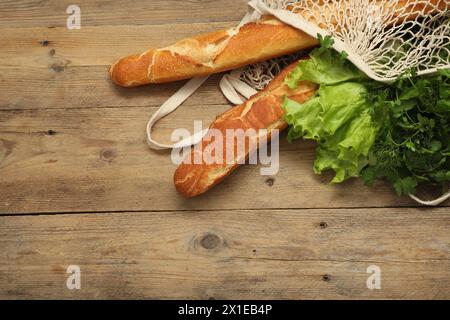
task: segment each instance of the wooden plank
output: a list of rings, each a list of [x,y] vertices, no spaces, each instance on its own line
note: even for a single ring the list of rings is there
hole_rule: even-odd
[[[212,25],[202,24],[194,24],[188,27],[184,26],[180,32],[171,26],[143,27],[96,27],[83,29],[79,32],[69,32],[63,28],[49,29],[42,28],[30,29],[9,29],[5,37],[4,44],[0,49],[0,109],[71,108],[81,108],[110,106],[156,106],[161,104],[182,85],[182,83],[148,86],[140,88],[126,89],[114,86],[109,79],[109,67],[117,58],[136,52],[142,52],[150,47],[163,47],[181,38],[233,25],[224,23]],[[226,104],[226,100],[219,92],[218,86],[219,74],[200,89],[186,104]]]
[[[201,22],[235,21],[241,19],[246,12],[247,0],[196,1],[160,0],[137,0],[133,1],[123,0],[105,0],[101,1],[81,0],[74,2],[70,0],[47,0],[43,1],[27,0],[20,1],[12,0],[1,0],[0,5],[0,27],[65,27],[68,16],[65,11],[69,5],[76,4],[81,8],[81,26],[110,25],[135,25],[168,24],[190,23],[194,21]]]
[[[417,209],[291,210],[117,213],[50,216],[0,217],[0,298],[139,298],[294,299],[450,299],[450,293],[450,217],[446,208],[425,210]],[[67,265],[78,265],[81,269],[81,290],[70,291],[66,287]],[[381,290],[367,290],[367,267],[375,265],[381,268]]]
[[[0,53],[0,66],[40,68],[50,68],[55,65],[62,65],[70,67],[79,66],[109,66],[119,58],[132,54],[140,54],[151,48],[160,48],[168,46],[179,40],[221,29],[226,29],[237,25],[237,22],[221,22],[181,24],[176,27],[170,24],[134,26],[127,25],[113,26],[102,26],[84,27],[80,30],[69,30],[63,27],[53,28],[14,28],[2,29]]]
[[[137,88],[121,88],[113,84],[110,80],[107,66],[91,67],[66,67],[62,64],[57,63],[48,69],[12,68],[0,68],[0,110],[23,109],[35,109],[52,108],[61,109],[102,107],[159,106],[181,87],[183,83],[175,83],[160,85],[153,85]],[[221,93],[218,85],[221,75],[215,75],[187,101],[185,105],[202,105],[225,104],[228,102]]]
[[[285,136],[281,137],[280,158],[280,172],[274,177],[260,176],[259,166],[249,165],[241,168],[213,190],[196,199],[183,199],[175,191],[172,181],[172,175],[176,167],[171,161],[170,153],[150,151],[146,144],[145,125],[154,108],[131,108],[58,109],[0,111],[0,213],[51,212],[77,212],[108,211],[217,209],[306,208],[365,207],[403,206],[415,204],[409,199],[397,197],[390,186],[380,182],[373,188],[364,187],[360,180],[353,180],[338,186],[328,185],[330,175],[316,176],[313,172],[314,144],[302,142],[287,144]],[[161,122],[155,133],[157,140],[170,143],[170,136],[175,128],[191,128],[194,120],[205,120],[205,126],[217,115],[227,109],[227,105],[183,107]]]

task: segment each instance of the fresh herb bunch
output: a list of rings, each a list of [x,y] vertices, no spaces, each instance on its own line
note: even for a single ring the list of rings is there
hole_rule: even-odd
[[[413,194],[420,183],[425,182],[445,187],[450,178],[450,70],[441,70],[436,75],[418,76],[413,71],[390,84],[381,83],[370,79],[357,69],[350,61],[346,60],[347,54],[335,52],[332,47],[334,40],[330,37],[319,37],[322,46],[311,53],[310,59],[300,61],[298,67],[287,77],[286,82],[291,88],[297,87],[300,81],[310,81],[320,84],[316,97],[302,104],[286,98],[283,106],[286,112],[285,120],[290,124],[289,140],[302,138],[316,140],[318,144],[314,169],[317,174],[330,169],[337,173],[332,182],[339,183],[353,177],[362,177],[366,184],[372,185],[376,179],[386,178],[390,181],[399,195]]]
[[[376,178],[387,178],[393,185],[397,193],[401,195],[414,193],[418,184],[422,182],[426,182],[444,186],[450,179],[450,70],[440,70],[437,75],[425,76],[419,76],[412,74],[403,77],[391,85],[381,84],[371,80],[365,85],[368,89],[367,100],[373,107],[373,117],[380,125],[380,129],[374,145],[369,155],[369,166],[362,171],[362,176],[367,185],[372,185]]]

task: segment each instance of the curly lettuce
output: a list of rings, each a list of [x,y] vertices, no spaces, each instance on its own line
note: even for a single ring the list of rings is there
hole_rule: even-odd
[[[284,100],[285,119],[290,126],[288,137],[290,141],[303,138],[317,141],[317,146],[314,170],[318,175],[327,170],[332,170],[336,173],[331,183],[340,183],[352,177],[362,177],[366,184],[372,185],[375,179],[386,179],[391,182],[395,191],[400,195],[414,193],[419,183],[426,182],[444,187],[450,180],[450,70],[442,70],[434,75],[417,77],[413,72],[400,78],[392,84],[380,83],[369,79],[350,62],[346,58],[346,54],[331,50],[332,38],[321,39],[322,47],[312,52],[310,59],[300,61],[296,69],[284,80],[290,88],[296,88],[301,81],[310,81],[320,85],[316,95],[306,103],[299,103],[288,98]]]
[[[315,97],[302,104],[286,98],[283,105],[286,120],[290,126],[288,137],[290,141],[302,138],[318,141],[314,171],[319,174],[326,170],[334,170],[336,174],[332,182],[339,183],[351,177],[358,177],[363,169],[368,163],[368,154],[375,141],[378,129],[377,124],[373,121],[365,98],[367,91],[364,85],[359,81],[367,79],[363,74],[349,62],[341,57],[337,52],[330,50],[320,50],[311,55],[311,59],[301,61],[296,69],[287,77],[286,82],[291,88],[295,88],[300,81],[309,81],[317,83],[320,87]]]

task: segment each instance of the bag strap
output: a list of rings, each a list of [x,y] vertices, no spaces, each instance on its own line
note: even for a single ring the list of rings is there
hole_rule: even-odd
[[[450,191],[448,192],[435,200],[427,201],[421,200],[421,199],[414,195],[410,195],[411,198],[420,204],[427,206],[437,206],[441,204],[447,200],[450,199]]]
[[[207,133],[208,129],[197,132],[193,135],[175,144],[162,144],[153,139],[152,134],[152,128],[160,119],[175,111],[185,101],[201,87],[209,77],[195,78],[190,80],[165,102],[152,116],[148,122],[146,127],[147,135],[147,142],[150,148],[156,150],[174,149],[181,148],[197,144],[204,136]],[[239,79],[241,72],[238,70],[224,76],[220,82],[220,86],[226,98],[231,102],[235,104],[242,104],[243,102],[237,92],[238,92],[247,99],[258,92]],[[258,20],[261,17],[259,13],[249,6],[247,13],[241,21],[239,27],[249,22]]]
[[[203,137],[207,130],[200,131],[189,137],[175,144],[163,144],[156,141],[152,138],[152,128],[160,119],[173,112],[199,88],[209,77],[193,78],[189,81],[164,103],[151,117],[147,124],[147,142],[150,148],[156,150],[162,150],[167,149],[180,148],[198,143]]]
[[[173,149],[187,147],[196,144],[202,140],[208,129],[203,130],[195,133],[191,136],[175,144],[165,144],[159,143],[152,138],[152,128],[160,119],[175,111],[178,107],[200,88],[209,77],[193,78],[189,81],[164,103],[153,115],[147,123],[147,141],[150,148],[156,150]],[[237,69],[228,74],[224,75],[220,82],[220,88],[225,97],[232,103],[236,105],[244,103],[240,95],[248,99],[258,92],[240,79],[242,73],[242,69]],[[271,11],[267,6],[262,5],[260,1],[256,0],[249,1],[248,11],[238,26],[241,26],[249,22],[257,20],[261,17],[261,12],[267,11]],[[436,206],[450,199],[450,191],[435,200],[425,201],[414,195],[408,195],[414,200],[420,204],[427,206]],[[294,24],[290,20],[285,17],[281,17],[277,14],[276,15],[287,23]]]
[[[246,83],[240,80],[241,75],[243,70],[239,68],[238,70],[234,70],[229,74],[224,75],[220,82],[220,88],[225,97],[232,103],[236,105],[244,104],[244,102],[239,95],[240,94],[247,99],[248,99],[259,92],[253,88]]]

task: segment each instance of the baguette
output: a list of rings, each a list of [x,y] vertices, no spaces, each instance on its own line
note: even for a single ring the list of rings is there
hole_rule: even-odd
[[[227,129],[254,129],[258,132],[259,129],[268,129],[268,137],[257,136],[257,139],[267,138],[269,141],[271,133],[275,129],[282,130],[286,128],[288,124],[283,120],[284,112],[282,105],[284,96],[301,103],[309,99],[314,95],[317,88],[316,84],[305,82],[300,84],[296,89],[292,90],[288,88],[284,81],[285,77],[298,65],[294,63],[289,66],[278,76],[263,90],[243,104],[232,108],[228,111],[218,117],[209,128],[219,130],[225,137]],[[174,183],[177,191],[186,197],[195,197],[207,191],[219,183],[238,167],[239,160],[248,159],[249,154],[256,150],[249,146],[252,145],[246,141],[244,150],[239,153],[235,146],[230,146],[223,142],[223,155],[227,153],[227,148],[235,148],[233,162],[220,164],[208,164],[204,162],[205,157],[204,153],[208,146],[214,143],[209,130],[201,142],[203,151],[199,151],[194,147],[186,158],[194,159],[197,153],[204,152],[196,156],[202,161],[197,164],[191,164],[185,161],[176,169],[174,176]]]
[[[196,77],[209,75],[241,67],[250,64],[266,60],[317,46],[318,40],[297,29],[283,23],[271,16],[265,16],[256,22],[248,23],[243,26],[214,32],[189,39],[182,40],[171,46],[160,49],[152,49],[140,55],[134,55],[118,60],[110,69],[110,74],[113,82],[120,86],[127,87],[132,87],[155,83],[164,83]]]

